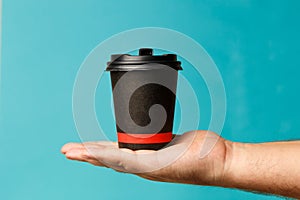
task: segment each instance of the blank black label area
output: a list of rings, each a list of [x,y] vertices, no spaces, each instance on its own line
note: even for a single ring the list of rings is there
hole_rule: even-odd
[[[157,104],[163,106],[167,114],[167,118],[166,122],[162,128],[159,132],[172,132],[174,114],[175,102],[175,96],[171,90],[161,85],[155,84],[146,84],[136,90],[130,98],[129,107],[130,116],[135,123],[140,126],[145,126],[149,124],[151,120],[149,116],[149,111],[152,105]],[[163,116],[155,116],[154,117],[160,118]],[[122,130],[117,130],[120,131]]]
[[[120,92],[113,94],[116,120],[117,121],[122,123],[124,127],[120,128],[117,124],[117,131],[124,133],[134,133],[138,134],[149,133],[154,133],[150,130],[144,129],[144,132],[140,132],[140,129],[137,127],[145,127],[152,121],[149,115],[149,111],[152,106],[156,104],[161,105],[164,109],[166,113],[166,121],[164,125],[160,127],[158,132],[162,133],[167,132],[172,132],[174,115],[176,94],[173,93],[171,89],[156,83],[159,82],[156,78],[161,71],[155,70],[150,71],[145,71],[123,72],[111,72],[111,79],[113,90],[119,81],[122,82],[117,86],[121,88]],[[175,73],[169,73],[166,79],[171,83],[174,92],[176,92],[177,78],[177,71],[171,71]],[[123,110],[129,110],[129,114],[132,119],[127,119],[122,116],[122,112],[116,112],[116,108],[120,108],[123,106],[128,106],[128,109],[120,109]],[[129,101],[129,105],[123,105],[119,102],[126,102],[126,92],[132,88],[136,88],[131,95]],[[126,81],[122,81],[122,76],[127,73],[131,73],[130,79],[126,79]],[[151,117],[158,119],[163,119],[163,116],[159,116],[160,112]],[[146,80],[151,83],[145,84],[140,86],[139,83],[143,81],[140,80]],[[134,126],[127,121],[132,120],[136,125]]]

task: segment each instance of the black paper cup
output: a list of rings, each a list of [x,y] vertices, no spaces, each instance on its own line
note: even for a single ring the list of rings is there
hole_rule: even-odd
[[[145,149],[154,150],[158,150],[166,146],[172,140],[173,134],[172,135],[173,128],[178,70],[182,70],[176,55],[172,54],[168,54],[156,56],[152,55],[152,49],[140,49],[138,57],[126,54],[116,55],[112,55],[111,62],[108,62],[108,66],[106,70],[110,72],[111,81],[113,93],[114,106],[119,148],[128,148],[134,150],[140,150]]]

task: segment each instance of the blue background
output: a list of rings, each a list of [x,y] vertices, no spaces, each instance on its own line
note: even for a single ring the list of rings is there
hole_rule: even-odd
[[[78,0],[3,0],[2,65],[1,83],[0,170],[0,199],[7,199],[138,199],[203,199],[208,198],[217,199],[276,199],[275,197],[259,195],[230,189],[151,182],[132,175],[117,173],[109,169],[102,169],[83,163],[68,161],[60,153],[60,148],[65,142],[80,141],[73,122],[72,113],[72,90],[77,71],[84,59],[95,46],[113,34],[135,27],[156,26],[174,29],[190,36],[203,45],[216,63],[223,77],[227,95],[227,118],[222,136],[235,141],[248,142],[258,142],[299,138],[300,121],[298,115],[300,108],[298,104],[300,97],[298,93],[300,88],[298,81],[300,61],[299,59],[300,45],[299,35],[300,5],[299,1],[255,1],[247,0],[237,1],[233,0],[225,1],[119,1]]]

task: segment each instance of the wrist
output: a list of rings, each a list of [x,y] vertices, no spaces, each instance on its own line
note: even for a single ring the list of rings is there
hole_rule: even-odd
[[[229,141],[225,140],[225,149],[226,149],[225,153],[223,169],[222,178],[220,182],[219,186],[225,187],[236,188],[240,188],[239,186],[241,179],[245,178],[243,172],[244,174],[243,170],[247,170],[247,162],[251,159],[247,154],[247,149],[252,144],[241,143]]]
[[[232,163],[234,160],[234,156],[233,156],[235,149],[236,151],[236,146],[239,144],[219,137],[218,141],[208,155],[207,159],[209,160],[209,161],[206,167],[208,171],[207,176],[207,177],[204,182],[199,183],[197,184],[204,185],[218,186],[225,187],[230,184],[229,177],[233,175],[232,172],[233,171],[232,167]],[[203,173],[199,179],[203,181]],[[201,165],[204,163],[200,163]]]

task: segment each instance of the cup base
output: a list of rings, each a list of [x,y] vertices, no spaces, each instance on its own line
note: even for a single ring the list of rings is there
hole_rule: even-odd
[[[127,143],[123,143],[119,142],[118,145],[119,143],[119,148],[127,148],[133,150],[159,150],[163,148],[168,144],[169,144],[169,142],[165,143],[146,144],[137,144]]]

